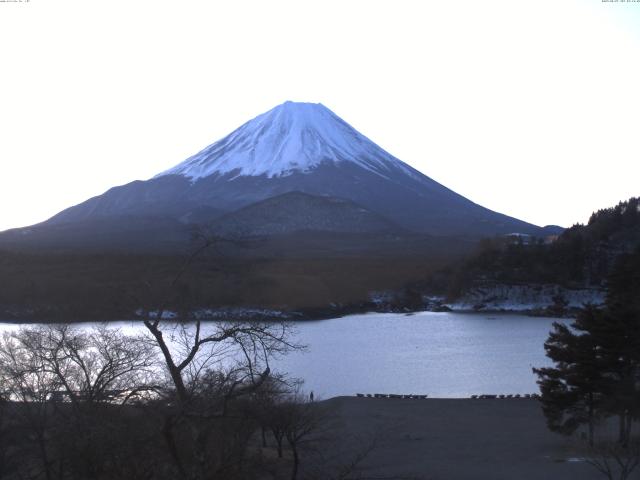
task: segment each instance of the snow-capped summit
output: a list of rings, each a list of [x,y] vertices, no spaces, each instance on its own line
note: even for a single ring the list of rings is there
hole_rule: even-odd
[[[136,228],[141,225],[153,225],[159,228],[160,222],[174,222],[179,225],[216,225],[223,231],[231,225],[247,232],[286,232],[297,229],[369,232],[380,228],[402,234],[456,235],[477,237],[515,232],[543,235],[539,227],[487,209],[459,195],[389,154],[321,104],[286,102],[249,121],[225,137],[180,164],[146,181],[137,181],[117,187],[60,213],[45,223],[50,226],[75,232],[73,225],[84,222],[93,226],[84,229],[90,233],[109,225],[109,229]]]
[[[225,137],[174,167],[156,176],[176,174],[187,177],[193,181],[215,174],[224,175],[232,172],[237,176],[258,176],[265,175],[269,178],[286,176],[296,172],[308,173],[324,162],[352,162],[372,172],[384,176],[393,168],[401,168],[413,175],[412,169],[388,153],[357,131],[322,104],[295,102],[288,101],[249,121]]]

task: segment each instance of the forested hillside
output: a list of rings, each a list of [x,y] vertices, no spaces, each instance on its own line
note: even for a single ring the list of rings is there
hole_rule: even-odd
[[[635,197],[611,207],[594,212],[586,225],[577,224],[566,230],[558,237],[539,238],[523,236],[497,237],[481,241],[475,254],[460,263],[445,270],[431,280],[431,286],[443,288],[450,297],[457,297],[474,286],[492,284],[555,284],[568,288],[598,288],[603,287],[614,262],[619,255],[631,252],[640,246],[640,199]]]

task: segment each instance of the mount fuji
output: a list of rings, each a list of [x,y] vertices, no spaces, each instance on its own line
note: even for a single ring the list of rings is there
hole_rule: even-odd
[[[288,101],[246,123],[226,137],[176,166],[156,176],[181,175],[195,181],[215,175],[231,174],[230,181],[243,176],[272,178],[284,177],[297,173],[309,174],[322,165],[348,163],[388,179],[387,175],[395,170],[399,170],[410,176],[414,176],[416,172],[407,165],[393,157],[354,129],[322,104],[296,103]]]
[[[40,238],[57,239],[54,243],[62,243],[71,238],[88,243],[100,238],[126,245],[133,236],[143,243],[145,236],[178,241],[193,224],[205,224],[217,231],[248,235],[278,235],[301,231],[326,231],[336,233],[371,233],[390,232],[415,235],[479,237],[516,232],[543,236],[547,230],[478,205],[431,179],[385,151],[321,104],[286,102],[249,121],[225,137],[179,164],[145,181],[136,181],[117,187],[61,212],[42,224],[10,232],[24,241],[31,235]]]

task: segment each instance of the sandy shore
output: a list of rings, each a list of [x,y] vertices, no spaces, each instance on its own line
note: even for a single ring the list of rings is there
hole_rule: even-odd
[[[464,399],[434,399],[418,400],[339,397],[325,401],[338,415],[341,441],[335,443],[335,449],[350,449],[356,438],[363,440],[377,435],[379,445],[364,461],[366,477],[408,477],[455,480],[469,479],[514,480],[571,479],[589,480],[602,478],[593,467],[582,461],[576,461],[576,452],[571,440],[548,431],[538,401],[531,399],[478,400]]]

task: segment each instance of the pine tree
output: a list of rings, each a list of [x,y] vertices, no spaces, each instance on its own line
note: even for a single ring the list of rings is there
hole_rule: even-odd
[[[604,357],[608,363],[607,368],[612,385],[608,410],[620,418],[619,441],[625,446],[629,441],[633,419],[640,417],[640,250],[634,254],[622,255],[617,261],[608,281],[608,293],[606,303],[608,315],[607,321],[594,333],[599,337]]]
[[[620,257],[609,279],[606,308],[600,309],[589,305],[584,308],[570,327],[556,323],[545,345],[547,356],[555,363],[554,367],[535,369],[542,395],[541,400],[549,428],[560,433],[571,434],[580,426],[586,424],[589,428],[589,442],[593,444],[594,428],[598,418],[615,416],[619,418],[619,443],[625,447],[629,442],[633,420],[640,417],[640,251]]]
[[[545,344],[546,355],[555,362],[555,367],[533,369],[538,376],[538,382],[541,392],[541,400],[548,427],[553,431],[568,435],[572,434],[582,425],[588,425],[589,443],[593,444],[595,426],[600,413],[600,408],[605,396],[607,380],[602,373],[600,352],[589,332],[592,326],[602,321],[602,312],[592,306],[587,306],[580,314],[570,328],[564,324],[554,323],[554,328]]]

